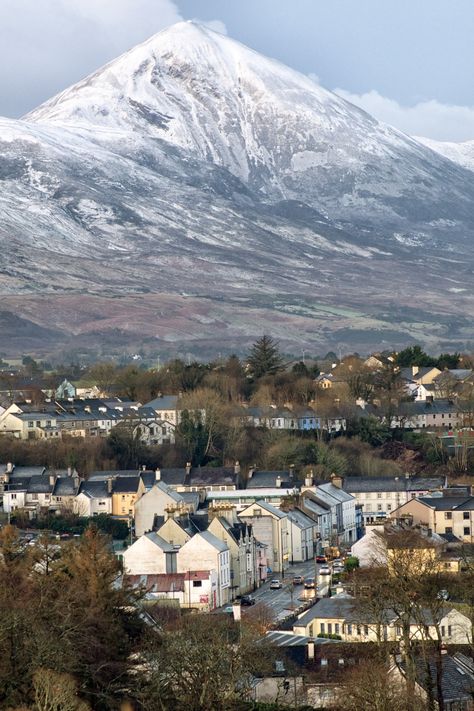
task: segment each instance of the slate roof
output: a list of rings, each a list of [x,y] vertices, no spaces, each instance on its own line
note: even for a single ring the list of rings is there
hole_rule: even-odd
[[[343,489],[349,493],[376,492],[419,491],[428,491],[443,488],[446,482],[444,477],[413,477],[407,478],[403,476],[393,477],[379,476],[381,477],[348,477],[344,479],[343,485]]]
[[[81,483],[78,493],[82,493],[90,498],[106,498],[112,495],[108,492],[107,481],[105,480],[88,480]]]
[[[207,530],[203,530],[205,531],[200,531],[197,535],[201,536],[205,540],[215,548],[221,552],[228,550],[227,544],[220,540],[213,534]]]
[[[144,404],[144,407],[152,408],[154,410],[176,410],[178,401],[178,395],[169,395],[156,398]]]
[[[172,552],[175,550],[173,545],[169,543],[155,532],[149,532],[143,535],[148,538],[151,542],[165,552]]]
[[[322,484],[316,487],[316,496],[323,494],[327,494],[339,502],[351,501],[354,497],[347,492],[331,483],[325,483],[327,484]]]
[[[136,493],[138,489],[140,478],[139,476],[132,477],[128,476],[118,476],[113,483],[112,491],[114,494],[121,493]]]
[[[337,618],[345,620],[355,623],[369,624],[376,621],[372,612],[368,609],[364,609],[363,605],[357,600],[346,593],[341,593],[330,598],[322,598],[311,608],[294,622],[295,627],[306,626],[316,619],[326,619]],[[397,614],[392,610],[388,609],[383,612],[383,619],[386,624],[393,622],[397,619]]]
[[[231,485],[237,485],[240,474],[236,474],[233,467],[198,467],[196,468],[192,468],[190,474],[187,478],[186,483],[189,486]]]
[[[251,477],[247,480],[247,486],[250,488],[269,488],[276,487],[276,481],[279,476],[280,478],[282,488],[291,488],[293,485],[293,481],[289,471],[287,470],[263,471],[258,470],[253,472]]]
[[[463,654],[457,653],[453,655],[443,654],[441,658],[442,660],[442,674],[441,683],[444,703],[464,700],[471,701],[474,695],[474,666],[473,661]],[[415,661],[417,683],[426,690],[427,686],[426,661],[418,656]],[[431,678],[434,682],[432,690],[436,701],[438,699],[437,686],[436,682],[437,676],[437,666],[435,658],[429,661],[430,666]],[[403,658],[400,664],[403,671],[406,671]]]
[[[46,472],[46,468],[42,466],[14,466],[13,471],[10,475],[11,478],[15,478],[19,477],[23,478],[28,477],[42,475]]]
[[[254,502],[259,505],[257,506],[260,508],[275,516],[280,519],[285,518],[287,513],[284,513],[272,505],[262,500]],[[250,507],[254,504],[249,504]],[[240,516],[241,515],[245,512],[241,512]]]
[[[161,474],[161,478],[166,484],[174,486],[183,485],[185,484],[186,474],[186,469],[183,467],[179,468],[166,468],[160,469]]]
[[[64,477],[57,477],[53,492],[53,496],[73,496],[77,493],[76,486],[78,482],[77,478],[68,476]]]
[[[301,529],[311,528],[315,526],[315,521],[298,509],[294,509],[287,512],[287,515],[294,525]]]
[[[50,477],[44,475],[40,476],[31,476],[27,489],[27,493],[52,493],[54,486],[54,482],[52,485],[50,482]]]
[[[474,502],[474,497],[439,496],[441,497],[422,497],[417,500],[433,509],[441,511],[451,511],[459,508],[466,504],[468,505],[465,510],[469,510],[469,505],[473,506],[471,502]]]

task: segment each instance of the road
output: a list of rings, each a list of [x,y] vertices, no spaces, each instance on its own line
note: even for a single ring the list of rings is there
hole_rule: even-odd
[[[301,575],[306,578],[315,577],[316,569],[317,597],[323,597],[328,596],[332,575],[319,575],[320,565],[315,565],[314,561],[307,561],[303,563],[296,563],[285,568],[284,579],[279,574],[269,575],[267,582],[252,594],[258,602],[262,602],[272,609],[277,620],[287,616],[293,609],[298,607],[302,602],[315,596],[315,590],[310,589],[306,590],[303,585],[293,585],[292,580],[294,576]],[[270,579],[281,579],[284,587],[274,590],[270,589]]]

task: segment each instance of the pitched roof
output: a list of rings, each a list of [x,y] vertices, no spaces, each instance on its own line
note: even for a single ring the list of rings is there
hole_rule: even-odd
[[[127,476],[123,477],[119,475],[114,481],[112,490],[114,494],[119,493],[137,493],[140,481],[140,476],[131,477]]]
[[[164,552],[172,552],[175,550],[173,545],[169,543],[155,532],[148,532],[142,536],[145,537]],[[136,544],[139,540],[140,542],[140,538],[135,542]],[[128,549],[129,550],[132,548],[134,544]]]
[[[350,493],[375,492],[420,491],[427,491],[444,488],[445,482],[445,477],[411,477],[399,476],[395,477],[379,476],[375,477],[369,476],[365,477],[361,476],[351,477],[345,477],[342,488]]]
[[[79,489],[79,494],[83,494],[89,498],[96,499],[103,498],[107,498],[111,496],[111,494],[108,490],[107,480],[88,480],[82,482]]]
[[[213,534],[207,530],[203,530],[195,535],[201,537],[208,543],[221,552],[228,550],[227,544],[220,540]]]
[[[192,468],[187,480],[187,485],[192,486],[226,485],[236,485],[239,478],[239,474],[235,472],[233,467],[198,467],[196,468]]]
[[[441,496],[437,497],[422,497],[417,500],[435,510],[444,511],[448,511],[458,509],[467,504],[467,511],[474,501],[474,497],[466,496],[459,497],[455,496]]]
[[[286,518],[286,513],[284,513],[275,507],[268,503],[262,500],[257,500],[259,501],[253,502],[258,505],[258,507],[264,510],[268,513],[273,515],[280,519]],[[239,516],[242,516],[244,514],[245,510],[240,512]],[[254,505],[250,504],[249,507]]]
[[[459,652],[453,655],[443,654],[441,658],[442,666],[442,671],[441,684],[444,702],[467,701],[472,701],[474,693],[474,665],[472,660]],[[417,682],[422,688],[427,689],[426,660],[418,656],[415,661],[416,676]],[[430,676],[433,681],[432,690],[435,700],[438,700],[437,683],[437,660],[433,658],[429,660],[430,672]],[[400,665],[403,671],[405,671],[405,663],[403,659]]]
[[[144,407],[152,408],[154,410],[175,410],[177,407],[178,399],[178,395],[168,395],[166,396],[158,397],[146,403],[144,403]]]
[[[277,478],[279,479],[282,487],[291,488],[293,485],[292,476],[288,470],[277,470],[275,471],[253,471],[252,476],[248,478],[247,485],[250,488],[267,488],[276,487]]]

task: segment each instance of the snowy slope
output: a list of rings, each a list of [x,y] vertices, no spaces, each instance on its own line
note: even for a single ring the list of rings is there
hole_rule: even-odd
[[[127,294],[151,301],[157,331],[160,323],[154,294],[176,299],[185,292],[210,303],[196,330],[191,322],[198,305],[189,301],[186,325],[170,320],[161,334],[174,342],[182,338],[211,340],[226,327],[230,344],[265,328],[255,315],[280,325],[288,339],[301,338],[312,344],[330,342],[336,330],[339,342],[366,343],[365,330],[380,343],[379,331],[400,333],[391,342],[403,343],[404,334],[440,339],[465,338],[465,313],[474,313],[471,302],[474,182],[471,173],[288,68],[206,28],[190,23],[181,23],[157,35],[39,107],[21,121],[0,120],[0,287],[12,300],[19,294],[78,294],[76,322],[89,320],[93,329],[126,329],[137,339],[138,323],[127,315]],[[88,312],[84,295],[114,300],[114,323],[104,317],[108,301]],[[58,307],[52,315],[63,328],[77,329]],[[235,319],[237,301],[253,312],[248,318]]]
[[[434,151],[467,169],[474,171],[474,140],[467,141],[459,143],[451,142],[438,141],[431,139],[416,136],[416,140],[425,145]]]

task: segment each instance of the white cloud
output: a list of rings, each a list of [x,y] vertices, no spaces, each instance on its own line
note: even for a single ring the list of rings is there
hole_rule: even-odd
[[[443,141],[453,141],[457,142],[474,139],[474,107],[443,104],[435,100],[424,101],[411,106],[403,106],[396,101],[383,96],[374,90],[360,95],[339,88],[334,90],[337,94],[366,111],[379,120],[389,124],[410,135],[421,136]]]

